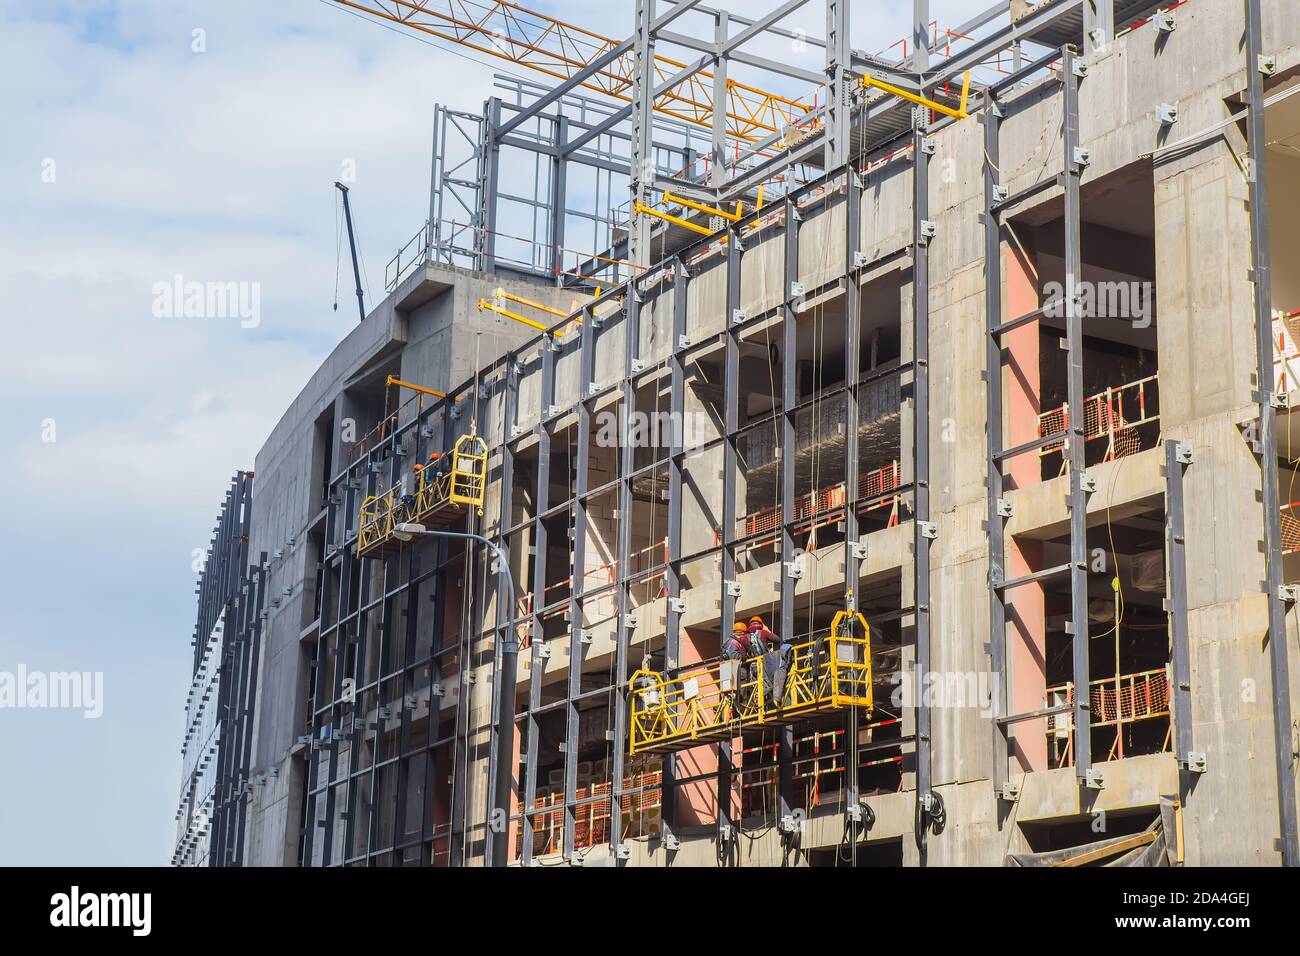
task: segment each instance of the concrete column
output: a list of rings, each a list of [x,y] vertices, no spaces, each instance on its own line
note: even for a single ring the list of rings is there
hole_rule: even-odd
[[[1159,309],[1158,336],[1162,423],[1165,436],[1191,444],[1196,459],[1185,475],[1189,629],[1191,648],[1194,747],[1207,755],[1207,772],[1190,778],[1184,815],[1188,865],[1275,865],[1281,861],[1274,843],[1279,834],[1272,712],[1272,677],[1267,639],[1268,609],[1264,591],[1263,529],[1259,466],[1242,432],[1259,414],[1251,399],[1256,362],[1251,288],[1247,184],[1229,146],[1216,144],[1191,157],[1155,168],[1155,231]]]
[[[714,823],[717,815],[716,781],[711,779],[676,786],[676,826],[680,828]],[[685,629],[682,629],[679,650],[680,664],[683,669],[702,660],[717,657],[719,652],[719,635]],[[703,774],[717,773],[718,767],[718,745],[708,744],[685,751],[678,756],[678,778],[687,778]]]

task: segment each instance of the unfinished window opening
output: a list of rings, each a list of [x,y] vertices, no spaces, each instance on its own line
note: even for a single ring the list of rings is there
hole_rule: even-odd
[[[1089,667],[1088,697],[1094,760],[1102,761],[1171,750],[1170,661],[1168,618],[1164,605],[1166,589],[1163,511],[1155,510],[1125,515],[1105,515],[1088,530],[1088,625]],[[1073,638],[1064,630],[1070,615],[1069,576],[1059,575],[1013,589],[1008,607],[1010,687],[1014,714],[1067,706],[1074,701]],[[1013,752],[1026,770],[1073,766],[1072,713],[1064,711],[1013,726]],[[1016,540],[1031,572],[1069,564],[1068,534],[1037,541]]]
[[[1272,329],[1274,348],[1274,389],[1281,395],[1291,394],[1300,388],[1300,269],[1295,268],[1296,249],[1300,247],[1300,97],[1289,97],[1265,109],[1265,127],[1267,140],[1266,169],[1269,211],[1268,224],[1272,266],[1271,273]],[[1300,482],[1296,481],[1295,463],[1300,460],[1300,419],[1292,408],[1300,400],[1293,395],[1291,405],[1278,411],[1279,479],[1284,580],[1289,583],[1300,581]],[[1293,77],[1268,86],[1269,96],[1300,83],[1300,78]]]
[[[427,820],[422,829],[428,842],[428,850],[432,865],[444,867],[452,865],[452,837],[451,810],[453,799],[453,779],[457,771],[453,766],[455,754],[455,714],[448,714],[439,721],[437,736],[429,753],[427,788],[430,797],[427,807]]]
[[[1083,186],[1080,230],[1083,272],[1077,280],[1065,274],[1065,229],[1061,199],[1046,203],[1008,221],[1005,259],[1007,320],[1029,315],[1042,308],[1042,317],[1005,333],[1002,339],[1007,367],[1008,448],[1061,434],[1074,425],[1068,399],[1065,299],[1077,300],[1082,331],[1084,457],[1087,467],[1153,449],[1161,432],[1156,328],[1158,305],[1155,277],[1154,188],[1150,162],[1139,162]],[[1007,472],[1011,486],[1021,486],[1061,475],[1069,469],[1064,441],[1051,441],[1014,458]]]
[[[668,468],[666,464],[660,464],[637,474],[632,479],[632,505],[629,560],[626,576],[629,594],[634,608],[667,595],[666,584],[668,504]]]
[[[809,867],[836,868],[865,867],[902,867],[904,863],[902,837],[868,841],[862,843],[817,849],[807,851],[806,857]]]
[[[330,405],[317,422],[315,427],[313,458],[316,483],[313,492],[312,513],[323,507],[329,496],[335,458],[335,423],[334,406]]]
[[[1139,834],[1149,829],[1160,814],[1156,809],[1110,810],[1105,815],[1105,830],[1098,833],[1096,815],[1092,814],[1061,820],[1020,823],[1020,830],[1032,852],[1039,853],[1070,849],[1101,841]],[[1112,857],[1099,858],[1092,865],[1105,865]]]

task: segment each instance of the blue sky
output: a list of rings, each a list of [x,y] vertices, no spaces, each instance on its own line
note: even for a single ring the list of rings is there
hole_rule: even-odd
[[[435,101],[477,112],[503,63],[477,62],[361,20],[322,0],[4,0],[0,5],[0,101],[5,124],[0,155],[0,315],[5,335],[0,357],[0,483],[7,505],[0,520],[0,670],[103,671],[105,713],[96,721],[69,711],[0,709],[0,864],[161,864],[170,859],[195,608],[192,551],[205,546],[232,472],[252,465],[258,447],[308,376],[355,321],[348,262],[342,262],[335,310],[337,195],[332,184],[349,161],[356,165],[352,190],[371,303],[383,290],[383,266],[427,216],[432,116]],[[260,320],[160,318],[153,313],[154,285],[180,274],[187,280],[260,283]],[[857,2],[853,45],[879,51],[903,35],[910,5]],[[610,36],[631,32],[633,4],[579,1],[536,6]],[[988,0],[932,3],[934,15],[947,25],[977,12]],[[825,32],[820,3],[787,23]]]

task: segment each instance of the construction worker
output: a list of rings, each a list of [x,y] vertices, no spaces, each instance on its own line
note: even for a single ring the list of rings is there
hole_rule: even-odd
[[[745,660],[749,655],[748,649],[749,647],[747,626],[742,622],[738,620],[734,623],[732,633],[724,639],[721,650],[724,658],[730,660]]]
[[[738,620],[734,622],[732,632],[722,640],[721,655],[724,661],[736,661],[732,691],[732,714],[739,714],[743,709],[740,693],[742,688],[751,683],[753,679],[752,666],[749,662],[752,657],[746,624]]]
[[[783,705],[786,681],[790,664],[792,645],[783,641],[767,627],[762,617],[756,614],[749,620],[748,635],[751,648],[762,659],[766,680],[765,690],[770,705],[779,708]]]
[[[755,657],[761,658],[778,640],[775,634],[766,627],[764,620],[760,615],[754,615],[749,620],[747,628],[747,641],[749,645],[750,654]]]

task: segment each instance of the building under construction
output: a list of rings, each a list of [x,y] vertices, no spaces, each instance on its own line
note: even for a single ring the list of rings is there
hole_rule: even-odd
[[[353,13],[533,68],[537,82],[504,75],[481,113],[438,109],[429,218],[387,266],[387,293],[321,365],[228,494],[203,574],[175,863],[223,865],[1297,865],[1296,605],[1300,546],[1292,420],[1300,384],[1300,8],[1291,0],[1004,0],[965,24],[941,25],[915,0],[912,35],[854,49],[850,0],[827,0],[821,37],[788,26],[809,0],[728,13],[691,0],[637,0],[627,40],[609,39],[509,3],[334,0]]]

